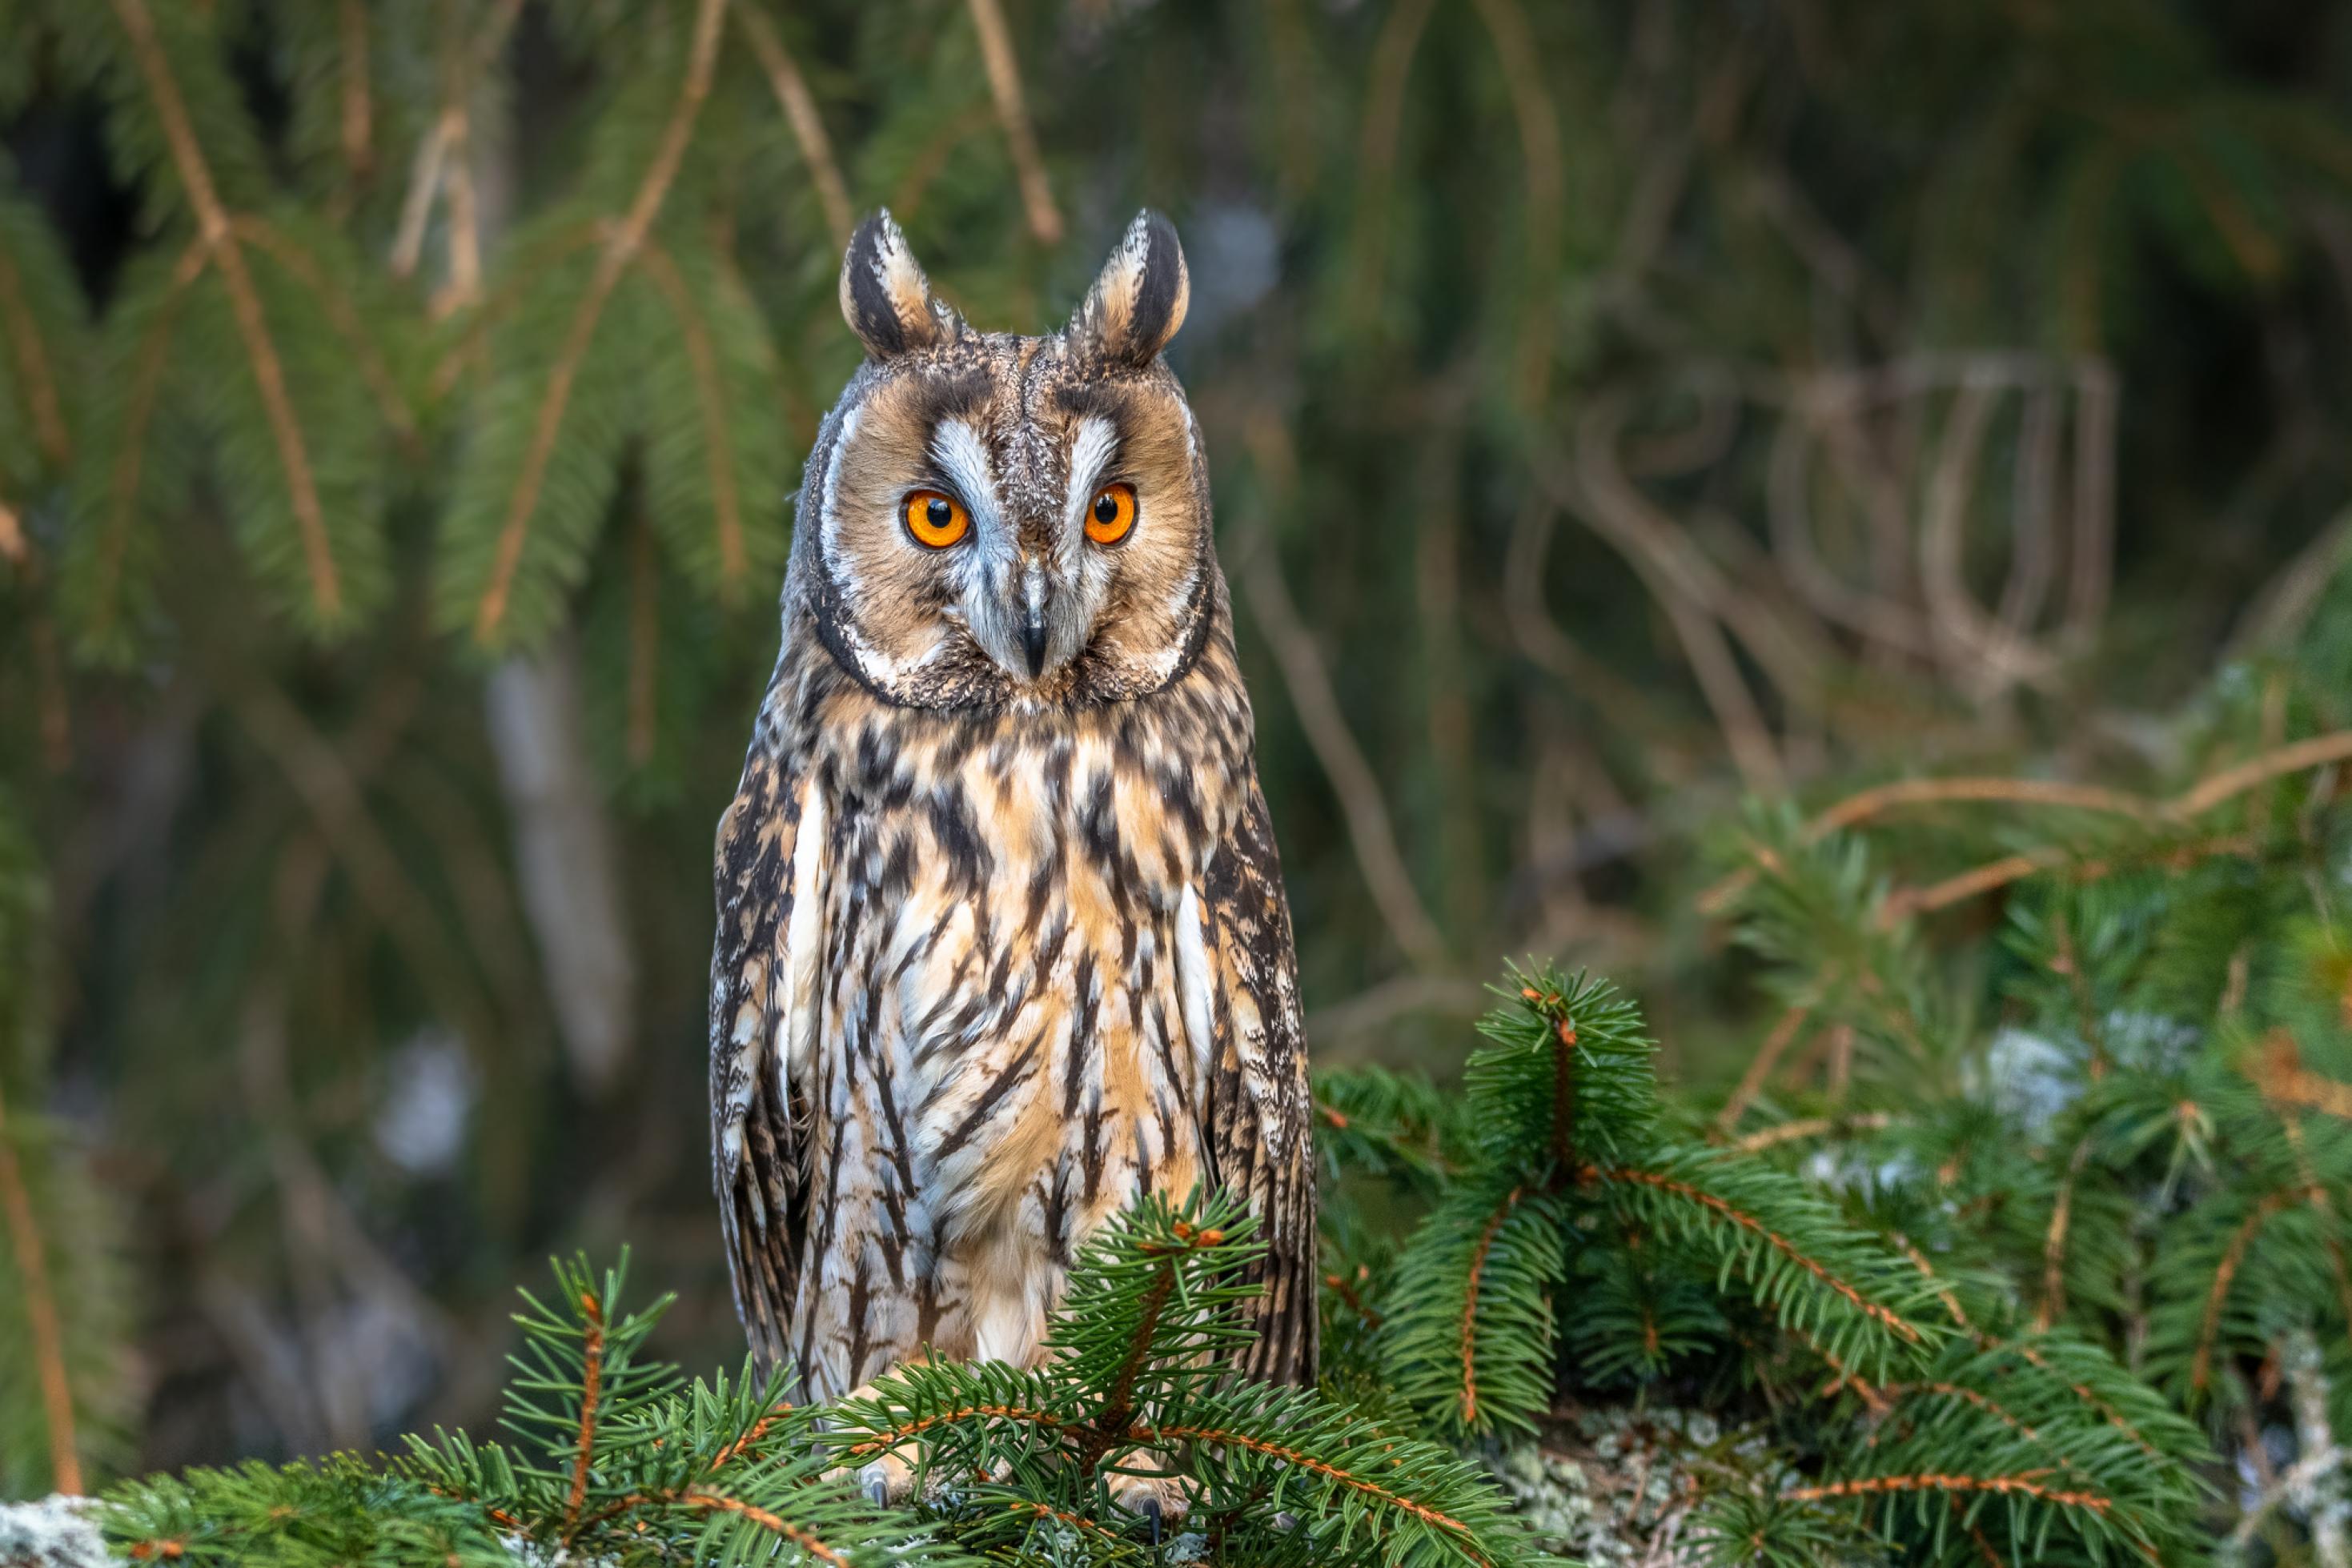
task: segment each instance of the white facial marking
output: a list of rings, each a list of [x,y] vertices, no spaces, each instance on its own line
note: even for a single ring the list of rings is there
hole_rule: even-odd
[[[1110,421],[1099,416],[1088,416],[1079,421],[1072,446],[1069,465],[1069,484],[1066,497],[1065,560],[1073,559],[1083,538],[1086,517],[1117,444],[1117,430]]]
[[[986,444],[979,431],[965,420],[943,420],[933,433],[930,454],[957,492],[957,497],[970,509],[975,525],[989,532],[1003,532],[995,480]]]
[[[845,454],[856,435],[862,413],[862,404],[851,408],[844,414],[830,452],[822,487],[819,520],[819,533],[829,560],[834,557],[842,524],[838,509],[838,492]]]
[[[823,855],[827,831],[826,798],[813,779],[803,789],[802,807],[792,859],[792,907],[786,936],[787,969],[779,978],[784,982],[783,1038],[779,1043],[779,1073],[806,1082],[813,1071],[817,1030],[817,980],[821,946],[820,920],[824,899]],[[790,1106],[791,1098],[780,1082],[780,1104]]]

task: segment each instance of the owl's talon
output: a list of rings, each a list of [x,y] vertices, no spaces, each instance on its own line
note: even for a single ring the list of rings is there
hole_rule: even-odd
[[[1111,1490],[1114,1500],[1128,1511],[1141,1518],[1148,1525],[1151,1543],[1157,1548],[1180,1526],[1189,1512],[1191,1500],[1173,1475],[1122,1475],[1114,1479]]]
[[[885,1508],[910,1500],[915,1495],[914,1472],[906,1460],[894,1454],[886,1454],[865,1465],[856,1472],[855,1479],[861,1490],[876,1506]]]

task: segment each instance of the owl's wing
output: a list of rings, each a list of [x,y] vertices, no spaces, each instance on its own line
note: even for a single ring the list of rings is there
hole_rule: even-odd
[[[782,758],[754,747],[734,800],[720,820],[716,849],[717,928],[712,963],[709,1026],[714,1179],[737,1303],[754,1351],[765,1365],[783,1364],[809,1207],[804,1178],[811,1137],[807,1060],[824,901],[825,818],[822,791]]]
[[[1315,1175],[1306,1043],[1297,994],[1291,923],[1266,808],[1253,777],[1244,803],[1203,879],[1202,900],[1213,1010],[1205,1134],[1215,1178],[1226,1190],[1248,1198],[1269,1251],[1252,1271],[1263,1292],[1257,1301],[1258,1333],[1241,1370],[1276,1383],[1314,1384],[1318,1333]]]

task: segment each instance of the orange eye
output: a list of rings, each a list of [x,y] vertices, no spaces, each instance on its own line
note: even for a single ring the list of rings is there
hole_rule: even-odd
[[[962,504],[937,491],[919,490],[910,494],[904,502],[903,513],[907,528],[917,541],[931,549],[945,549],[961,541],[970,529],[970,516]]]
[[[1131,530],[1137,515],[1137,497],[1133,486],[1123,482],[1104,486],[1093,498],[1087,510],[1085,530],[1089,538],[1105,545],[1117,543]]]

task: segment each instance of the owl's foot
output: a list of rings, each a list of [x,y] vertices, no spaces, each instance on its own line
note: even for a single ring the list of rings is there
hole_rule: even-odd
[[[1119,1506],[1146,1521],[1152,1542],[1155,1546],[1177,1533],[1189,1511],[1191,1498],[1175,1476],[1120,1475],[1110,1478],[1111,1497]]]
[[[912,1467],[896,1453],[884,1453],[856,1470],[856,1479],[860,1489],[876,1505],[886,1507],[906,1502],[915,1495],[915,1478]]]

